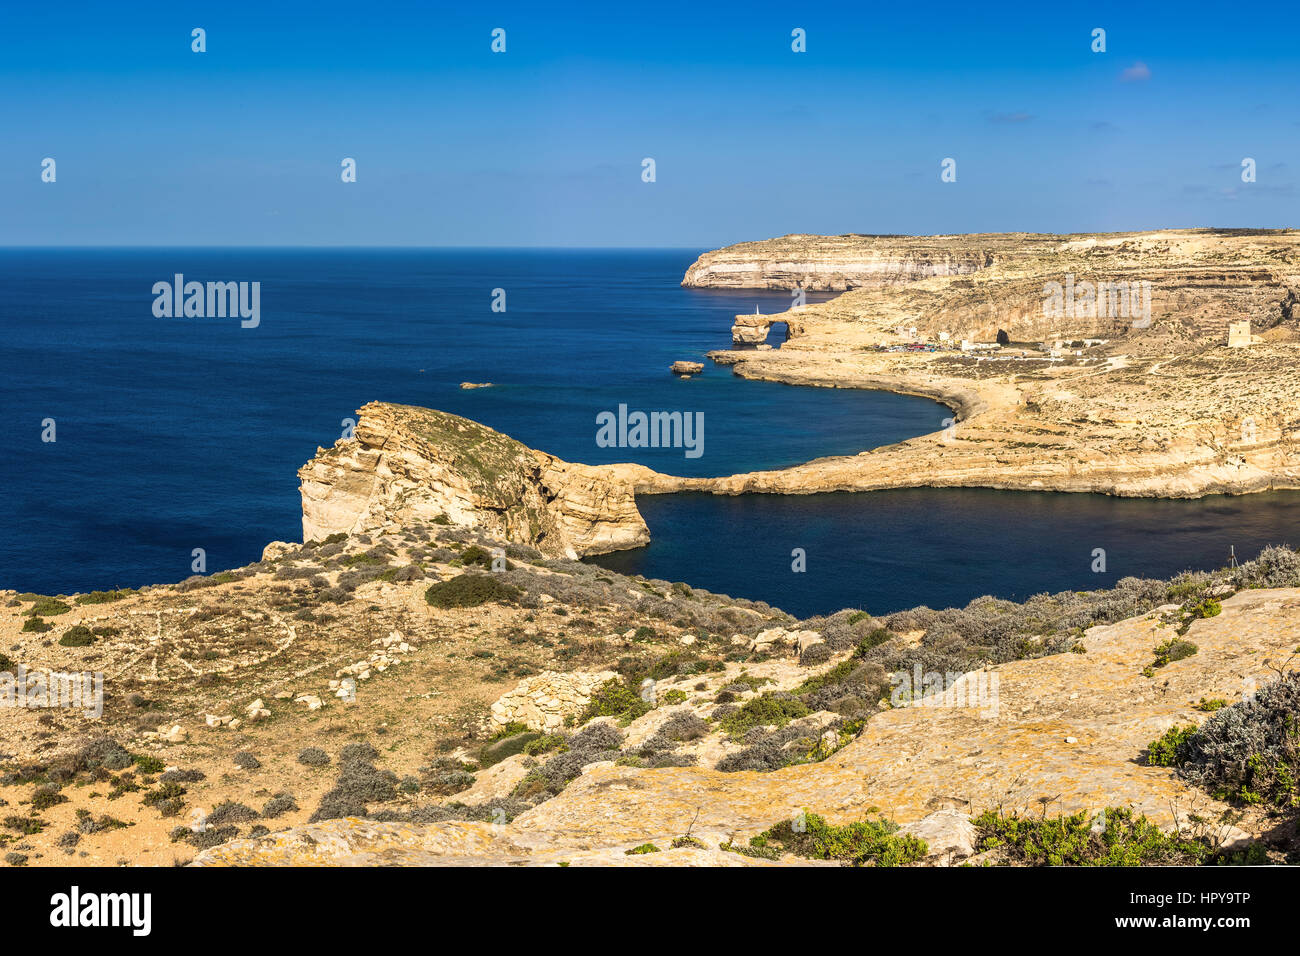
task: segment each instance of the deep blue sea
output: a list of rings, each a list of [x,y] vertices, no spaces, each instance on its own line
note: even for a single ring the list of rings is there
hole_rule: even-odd
[[[741,380],[714,365],[687,382],[669,376],[669,364],[727,346],[734,313],[785,309],[786,293],[683,290],[679,279],[700,250],[99,250],[0,250],[0,404],[8,429],[3,488],[9,517],[0,545],[0,587],[57,592],[174,581],[189,575],[192,549],[205,548],[208,572],[255,561],[268,540],[298,540],[301,533],[296,468],[334,441],[360,405],[373,399],[423,405],[467,416],[566,459],[585,462],[638,461],[669,474],[714,475],[781,466],[884,444],[940,428],[947,410],[927,400],[865,391],[802,388]],[[602,563],[762,600],[804,614],[855,605],[879,611],[915,605],[961,603],[984,592],[1020,597],[1044,589],[1101,586],[1124,574],[1159,574],[1222,563],[1230,543],[1245,555],[1267,542],[1300,540],[1300,500],[1284,495],[1185,502],[1128,501],[1089,496],[927,490],[859,495],[717,498],[689,494],[640,500],[655,541],[647,548],[602,559]],[[704,454],[688,459],[682,449],[605,449],[596,445],[596,416],[623,403],[631,410],[703,412]],[[152,287],[178,273],[188,281],[260,281],[260,326],[245,330],[236,318],[157,318]],[[1091,548],[1108,548],[1109,573],[1090,573]],[[789,571],[793,547],[808,551],[808,572]],[[54,419],[57,441],[41,441],[45,419]],[[494,389],[461,390],[461,381],[494,382]],[[494,289],[505,291],[505,312],[493,311]]]

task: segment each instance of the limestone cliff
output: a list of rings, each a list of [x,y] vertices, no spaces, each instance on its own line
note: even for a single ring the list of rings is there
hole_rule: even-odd
[[[635,505],[632,488],[617,468],[574,464],[532,449],[483,425],[440,411],[376,402],[360,408],[353,438],[340,439],[331,449],[322,448],[300,471],[304,541],[317,540],[338,532],[353,534],[401,524],[412,518],[431,520],[441,517],[507,541],[531,545],[548,555],[571,557],[639,546],[649,540],[648,530]]]
[[[1286,230],[1226,230],[1190,229],[1135,233],[1063,235],[1012,233],[917,237],[848,235],[828,236],[795,235],[734,245],[703,254],[686,272],[682,285],[690,287],[835,291],[858,290],[864,294],[842,297],[827,305],[831,313],[873,317],[926,332],[949,331],[954,339],[990,339],[1002,328],[1014,338],[1042,338],[1059,331],[1112,334],[1130,328],[1130,316],[1111,316],[1103,305],[1095,315],[1044,316],[1044,285],[1051,282],[1150,283],[1153,320],[1185,338],[1225,338],[1228,319],[1249,318],[1257,331],[1292,319],[1300,277],[1297,256],[1300,234]],[[797,318],[789,313],[762,317],[762,323]]]
[[[794,289],[797,285],[811,291],[841,291],[852,288],[892,286],[931,276],[957,276],[977,271],[992,263],[995,249],[1009,245],[1006,237],[959,237],[963,240],[989,239],[989,247],[945,241],[945,237],[896,237],[791,235],[779,239],[738,244],[700,256],[687,272],[682,284],[689,287]]]
[[[741,377],[825,387],[872,388],[935,397],[958,412],[949,419],[937,412],[934,433],[854,456],[823,459],[783,470],[702,480],[644,476],[636,486],[641,493],[690,490],[716,493],[858,491],[910,486],[955,486],[1093,492],[1134,496],[1181,497],[1300,488],[1300,385],[1293,371],[1300,356],[1300,326],[1294,306],[1300,289],[1300,232],[1292,230],[1191,229],[1076,236],[1014,234],[928,237],[796,236],[738,245],[706,254],[687,272],[684,284],[725,287],[849,288],[835,299],[776,314],[736,317],[732,340],[744,349],[709,353]],[[1229,323],[1250,322],[1249,346],[1228,347]],[[772,322],[786,322],[790,338],[775,348],[763,349]],[[1049,289],[1064,292],[1054,305]]]

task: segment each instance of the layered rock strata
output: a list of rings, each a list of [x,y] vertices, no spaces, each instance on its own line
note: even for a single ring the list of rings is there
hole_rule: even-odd
[[[375,402],[360,408],[353,436],[321,449],[300,471],[304,541],[318,540],[336,533],[356,534],[419,519],[444,519],[509,541],[531,545],[549,555],[571,557],[634,547],[649,541],[648,530],[635,506],[631,485],[613,468],[570,463],[528,447],[485,426],[440,411]]]

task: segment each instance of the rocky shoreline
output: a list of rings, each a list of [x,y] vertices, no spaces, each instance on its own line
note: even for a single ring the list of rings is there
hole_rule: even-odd
[[[790,337],[780,348],[715,351],[708,357],[741,377],[816,387],[874,388],[935,399],[955,411],[934,433],[853,456],[827,458],[786,469],[701,480],[645,473],[636,482],[637,493],[699,492],[800,494],[928,486],[1104,493],[1121,496],[1182,498],[1300,488],[1300,384],[1291,372],[1300,356],[1300,314],[1294,308],[1300,283],[1300,233],[1287,230],[1170,230],[1094,236],[786,237],[705,253],[688,271],[683,284],[698,287],[844,289],[828,302],[761,317],[762,324],[787,321]],[[1114,316],[1104,308],[1080,315],[1046,316],[1043,293],[1052,283],[1150,283],[1150,316]],[[1228,321],[1248,321],[1255,332],[1248,348],[1227,347]],[[1016,346],[997,345],[998,333]]]
[[[650,539],[634,496],[678,492],[800,494],[924,487],[962,487],[1174,498],[1300,489],[1300,382],[1292,372],[1300,356],[1300,311],[1293,309],[1300,282],[1300,232],[1259,230],[1180,230],[1098,236],[786,237],[707,253],[688,271],[683,284],[708,287],[768,287],[779,280],[847,290],[833,300],[760,319],[787,322],[791,336],[780,348],[713,351],[707,357],[738,376],[799,386],[877,389],[932,399],[951,410],[930,434],[852,455],[821,458],[793,467],[712,478],[673,477],[636,464],[589,466],[567,463],[468,421],[421,409],[420,416],[441,416],[510,457],[538,462],[529,472],[530,490],[458,486],[449,477],[456,460],[399,423],[417,412],[377,403],[362,408],[356,439],[337,443],[302,469],[306,537],[372,528],[398,501],[436,492],[432,510],[496,515],[486,529],[570,558],[641,546]],[[1041,290],[1066,274],[1101,278],[1151,276],[1152,320],[1117,321],[1112,316],[1044,317]],[[1248,348],[1228,348],[1223,317],[1243,315],[1259,331]],[[995,339],[997,331],[1017,346],[958,349],[952,343]],[[927,348],[906,347],[914,339],[931,343]]]

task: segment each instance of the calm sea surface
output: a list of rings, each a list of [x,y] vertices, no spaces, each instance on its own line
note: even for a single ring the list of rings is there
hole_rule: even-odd
[[[687,382],[669,376],[668,364],[726,346],[734,313],[785,309],[785,293],[685,290],[678,283],[698,251],[240,250],[0,250],[0,403],[9,430],[3,484],[9,515],[0,545],[0,587],[56,592],[173,581],[189,575],[192,549],[205,548],[209,572],[257,560],[266,541],[301,537],[296,468],[337,438],[358,406],[373,399],[429,406],[467,416],[566,459],[595,463],[633,460],[672,474],[712,475],[783,466],[905,439],[940,427],[947,409],[922,399],[862,391],[801,388],[740,380],[714,366]],[[655,541],[646,549],[601,559],[605,564],[760,599],[802,614],[856,604],[876,609],[962,602],[983,592],[1020,596],[1044,588],[1095,587],[1128,573],[1154,574],[1220,562],[1231,542],[1244,554],[1266,542],[1300,540],[1300,512],[1286,495],[1197,502],[1120,501],[1089,496],[926,490],[855,495],[719,498],[689,495],[640,499]],[[595,416],[624,404],[631,410],[703,412],[703,455],[687,459],[683,449],[597,448]],[[180,273],[189,281],[260,281],[260,326],[244,330],[236,318],[155,318],[153,285]],[[1091,548],[1108,547],[1110,574],[1090,573]],[[808,552],[808,572],[790,572],[791,549]],[[57,442],[40,440],[45,419],[54,419]],[[494,389],[461,390],[461,381],[496,382]],[[504,289],[506,311],[492,311],[494,289]]]

